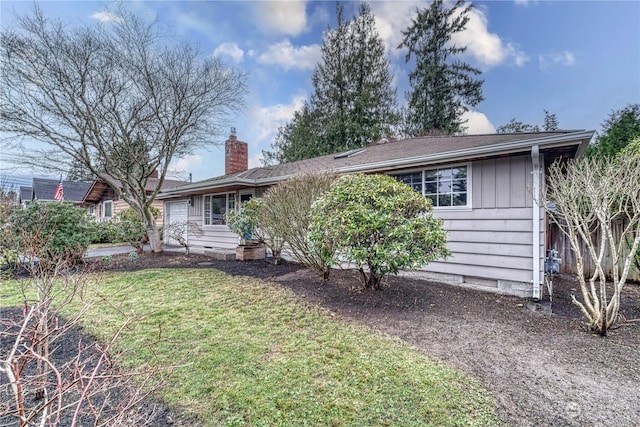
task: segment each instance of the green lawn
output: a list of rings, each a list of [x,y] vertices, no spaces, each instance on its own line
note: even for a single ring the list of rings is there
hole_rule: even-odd
[[[295,426],[299,425],[364,426],[381,425],[488,426],[501,424],[494,410],[495,404],[475,380],[451,369],[398,340],[342,320],[330,312],[307,304],[285,288],[248,278],[232,277],[218,271],[201,269],[193,270],[164,269],[101,276],[100,295],[107,296],[111,303],[98,302],[84,320],[87,330],[105,339],[130,312],[144,316],[124,332],[117,346],[125,357],[121,362],[128,367],[138,367],[146,364],[181,365],[169,373],[162,394],[168,404],[198,418],[206,425]],[[10,286],[3,286],[0,292],[0,305],[20,304]]]

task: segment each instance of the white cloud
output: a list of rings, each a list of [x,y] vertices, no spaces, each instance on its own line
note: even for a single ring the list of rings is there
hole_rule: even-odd
[[[279,127],[282,126],[292,119],[296,111],[301,109],[307,97],[303,94],[299,94],[290,99],[290,103],[264,106],[260,105],[254,105],[248,109],[248,113],[245,120],[246,126],[242,132],[243,135],[242,140],[246,141],[250,144],[249,151],[249,168],[261,166],[262,154],[262,150],[271,150],[271,144],[274,140]]]
[[[524,66],[526,62],[528,62],[530,58],[526,54],[525,52],[520,50],[512,43],[507,43],[507,49],[509,52],[509,56],[513,57],[514,64],[518,67]]]
[[[281,34],[295,36],[304,32],[307,28],[306,1],[279,1],[277,2],[267,1],[256,3],[255,16],[255,23],[265,32],[273,34]]]
[[[202,156],[199,154],[192,154],[179,159],[175,160],[170,167],[169,170],[179,174],[184,172],[188,173],[188,172],[192,171],[202,164]]]
[[[213,53],[213,56],[226,56],[231,58],[235,63],[239,63],[243,60],[244,54],[243,50],[239,48],[236,43],[225,42],[227,43],[223,43],[216,48]]]
[[[253,156],[248,159],[248,168],[250,169],[263,166],[262,165],[262,160],[263,158],[262,153],[260,153]]]
[[[389,1],[385,2],[371,2],[370,6],[375,18],[376,29],[384,42],[388,53],[392,56],[398,56],[403,53],[396,48],[402,41],[403,37],[401,31],[405,30],[410,24],[412,19],[416,13],[416,8],[424,8],[426,4],[422,1],[416,0],[411,1],[393,2]]]
[[[567,51],[561,52],[554,52],[546,54],[539,55],[539,65],[540,69],[545,70],[549,68],[554,65],[567,66],[574,66],[576,63],[575,55],[571,52]]]
[[[506,45],[497,34],[489,32],[488,27],[488,19],[484,12],[478,8],[474,8],[469,13],[469,20],[465,30],[452,35],[452,42],[459,46],[466,46],[467,50],[465,53],[472,56],[478,63],[481,68],[487,69],[503,63],[511,59],[518,66],[522,66],[528,59],[525,53],[519,50],[515,44],[507,43]]]
[[[100,11],[102,12],[97,12],[91,15],[91,19],[92,18],[101,22],[116,22],[121,21],[122,18],[110,12],[106,11]]]
[[[514,0],[514,3],[521,6],[528,7],[528,6],[530,2],[529,0]]]
[[[488,19],[483,10],[474,7],[469,14],[469,21],[464,31],[453,35],[452,42],[460,46],[467,46],[466,54],[472,57],[482,69],[487,69],[510,61],[517,66],[522,66],[530,59],[515,43],[506,43],[496,34],[488,31]],[[372,11],[375,15],[376,27],[386,46],[387,50],[391,56],[398,56],[406,54],[406,49],[400,50],[396,48],[402,41],[402,33],[411,23],[411,19],[415,17],[417,8],[421,9],[425,8],[425,3],[420,1],[409,1],[405,2],[371,2]]]
[[[294,47],[288,38],[278,43],[269,46],[265,52],[258,57],[258,62],[265,64],[273,64],[281,66],[286,70],[293,69],[313,69],[321,58],[321,47],[317,44],[306,46]]]
[[[267,106],[254,106],[251,110],[248,122],[252,124],[250,132],[254,137],[253,141],[257,144],[265,142],[271,142],[279,127],[284,125],[288,121],[292,119],[295,112],[301,109],[306,99],[306,95],[297,95],[287,104],[278,104]]]
[[[488,134],[495,133],[495,128],[493,124],[488,119],[485,114],[477,111],[467,111],[462,115],[462,119],[468,121],[463,125],[467,127],[466,134]]]

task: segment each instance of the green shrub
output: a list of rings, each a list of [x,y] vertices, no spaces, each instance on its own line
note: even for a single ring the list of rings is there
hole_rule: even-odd
[[[385,175],[371,175],[355,174],[341,177],[332,184],[330,190],[313,205],[311,231],[311,240],[316,249],[328,256],[327,264],[338,263],[337,255],[343,260],[355,263],[361,274],[364,287],[378,289],[385,274],[397,274],[401,269],[421,267],[436,259],[446,257],[449,253],[446,247],[446,232],[442,227],[442,221],[432,217],[430,201],[405,184]]]
[[[29,204],[27,208],[13,212],[9,220],[13,241],[17,250],[26,255],[37,258],[41,261],[55,261],[63,257],[69,257],[77,259],[81,259],[92,239],[93,220],[85,210],[75,206],[69,202],[34,202]]]
[[[102,222],[96,222],[93,224],[92,237],[92,243],[112,243],[117,242],[118,237],[115,222],[109,221]]]
[[[142,252],[146,234],[146,230],[141,216],[132,208],[127,208],[117,214],[115,219],[113,221],[115,229],[116,242],[127,243],[134,247],[138,252]]]
[[[230,230],[242,238],[247,240],[253,238],[254,233],[258,234],[258,211],[260,203],[258,199],[252,199],[242,204],[241,209],[238,211],[233,210],[226,213],[225,217],[226,223]],[[258,235],[255,237],[259,239]]]
[[[244,239],[253,239],[265,244],[271,253],[274,264],[279,264],[284,243],[283,239],[271,220],[269,214],[268,206],[263,199],[254,198],[244,203],[243,203],[239,212],[234,211],[228,212],[226,216],[227,226],[234,232]]]

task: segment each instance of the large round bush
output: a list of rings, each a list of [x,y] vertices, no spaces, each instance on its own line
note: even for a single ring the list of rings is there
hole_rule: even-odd
[[[430,201],[407,185],[385,175],[372,175],[354,174],[341,177],[332,184],[330,189],[313,204],[310,239],[321,253],[336,254],[330,262],[348,261],[355,263],[361,274],[364,287],[380,288],[382,278],[387,274],[397,274],[401,269],[416,268],[448,255],[446,244],[446,232],[442,227],[442,221],[432,216]],[[322,248],[332,248],[323,252]]]

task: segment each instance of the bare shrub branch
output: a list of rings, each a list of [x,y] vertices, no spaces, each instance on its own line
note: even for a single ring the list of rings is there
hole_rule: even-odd
[[[567,165],[556,163],[550,167],[547,185],[545,206],[549,214],[560,226],[562,232],[568,237],[572,251],[575,255],[582,299],[572,296],[573,301],[584,315],[593,331],[604,336],[617,321],[620,302],[620,293],[626,281],[640,243],[640,157],[620,156],[616,159],[596,158],[585,158]],[[606,282],[605,257],[611,257],[611,283]],[[593,273],[586,279],[583,274],[586,257],[594,267]],[[619,234],[614,232],[615,225],[622,227]],[[583,244],[586,249],[583,254]]]
[[[77,270],[77,254],[73,251],[42,251],[49,246],[53,233],[46,233],[43,227],[27,230],[18,230],[13,234],[22,237],[22,242],[13,241],[15,250],[20,249],[21,264],[26,274],[22,280],[9,282],[6,286],[13,284],[15,293],[22,296],[24,308],[4,309],[0,321],[0,405],[4,409],[0,415],[0,425],[36,426],[79,425],[146,425],[150,417],[141,410],[141,404],[160,385],[152,379],[159,368],[146,368],[132,372],[124,372],[114,365],[112,355],[117,338],[137,317],[129,315],[106,343],[99,343],[80,334],[80,321],[87,316],[91,303],[87,297],[88,287],[99,282],[98,277],[90,274],[88,270]],[[64,310],[67,315],[63,318],[58,314]]]
[[[328,256],[323,256],[311,243],[309,239],[309,231],[313,203],[330,188],[331,184],[338,177],[332,173],[314,173],[299,175],[288,179],[269,189],[263,199],[263,205],[259,212],[259,222],[260,228],[268,228],[271,235],[280,236],[287,244],[286,248],[294,259],[320,275],[325,281],[329,278],[330,266],[326,261]]]

